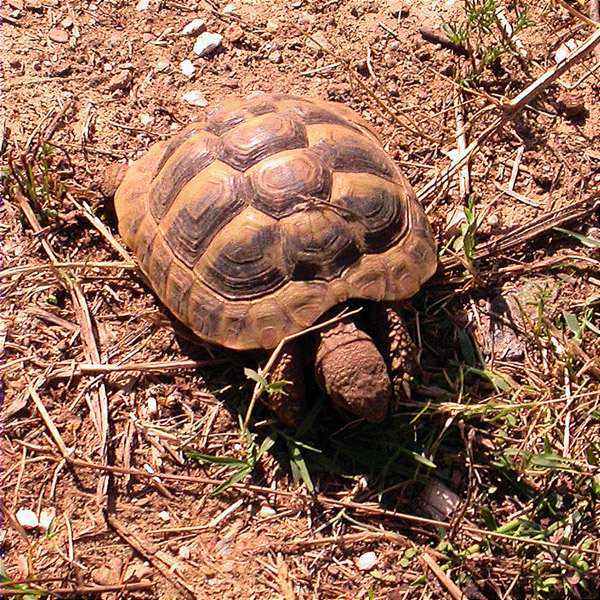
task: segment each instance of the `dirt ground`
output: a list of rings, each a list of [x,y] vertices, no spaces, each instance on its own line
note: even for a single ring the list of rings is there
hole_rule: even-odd
[[[368,0],[102,1],[8,0],[0,5],[3,81],[0,138],[3,201],[0,207],[0,372],[3,378],[1,488],[3,512],[1,594],[33,598],[50,589],[55,597],[148,598],[266,598],[423,599],[596,598],[600,580],[598,517],[600,442],[600,273],[598,205],[600,181],[599,51],[588,53],[514,115],[501,107],[594,33],[585,2],[497,3],[515,28],[498,55],[489,41],[499,21],[461,38],[472,2]],[[346,103],[373,124],[425,204],[439,245],[440,269],[405,309],[422,363],[411,392],[382,426],[343,421],[331,411],[316,388],[311,388],[311,414],[297,431],[285,429],[259,406],[247,431],[240,426],[254,389],[243,368],[259,369],[266,357],[234,353],[200,344],[156,299],[119,241],[111,205],[102,194],[102,180],[110,164],[138,158],[154,141],[168,137],[225,96],[261,92],[314,96]],[[483,136],[478,153],[447,180],[440,177],[464,146]],[[217,48],[203,57],[192,52],[196,38],[204,31],[223,35]],[[505,121],[490,133],[488,129],[502,113]]]

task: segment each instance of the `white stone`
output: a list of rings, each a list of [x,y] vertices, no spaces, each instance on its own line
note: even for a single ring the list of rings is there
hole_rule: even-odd
[[[221,35],[217,33],[205,32],[198,36],[193,48],[194,53],[201,57],[207,56],[211,54],[220,47],[223,39]]]
[[[577,46],[577,44],[572,38],[565,43],[561,44],[555,53],[554,57],[557,64],[565,60]]]
[[[167,511],[162,511],[158,513],[158,515],[162,521],[167,522],[170,520],[170,513]]]
[[[182,95],[182,100],[191,105],[201,107],[205,107],[208,105],[208,101],[206,99],[202,94],[202,93],[197,90],[192,90]]]
[[[156,64],[156,70],[159,72],[163,72],[167,70],[169,68],[170,64],[167,60],[163,59],[160,59]]]
[[[230,15],[235,13],[237,8],[235,4],[233,3],[228,3],[223,9],[223,13],[229,15]]]
[[[158,408],[156,398],[149,396],[146,402],[147,412],[149,416],[153,416],[157,414],[158,410]]]
[[[154,119],[152,116],[147,113],[142,113],[138,116],[140,121],[144,126],[149,125],[153,123]]]
[[[356,564],[359,570],[364,571],[368,571],[374,568],[378,562],[378,558],[375,552],[366,552],[359,557],[356,561]]]
[[[16,518],[18,522],[23,528],[28,529],[34,529],[39,526],[39,522],[38,518],[36,514],[33,510],[25,508],[20,508],[16,514]]]
[[[183,74],[184,75],[190,79],[193,75],[196,69],[192,62],[188,59],[184,59],[180,64],[180,69]]]
[[[145,11],[149,8],[150,2],[150,0],[139,0],[139,1],[136,6],[136,10],[139,12]]]
[[[267,505],[262,505],[258,513],[260,517],[264,518],[273,516],[277,513],[276,512],[271,506]]]
[[[194,19],[185,25],[181,32],[182,35],[191,35],[195,33],[204,29],[205,27],[205,21],[202,19],[196,18],[198,19]]]
[[[183,559],[186,560],[190,558],[190,550],[188,546],[181,546],[178,551],[178,556]]]
[[[40,514],[39,522],[39,526],[42,530],[47,531],[51,528],[52,523],[56,516],[56,510],[53,506],[42,510]]]

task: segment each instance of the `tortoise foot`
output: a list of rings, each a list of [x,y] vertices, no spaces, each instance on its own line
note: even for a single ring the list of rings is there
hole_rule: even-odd
[[[319,332],[315,364],[316,379],[337,407],[372,422],[381,422],[386,416],[392,392],[385,362],[369,335],[357,327],[355,323],[340,321]]]
[[[393,390],[396,400],[409,397],[410,393],[409,383],[418,366],[417,348],[412,339],[402,316],[394,306],[380,306],[377,320],[378,328],[378,336],[383,354],[386,358],[388,365]]]

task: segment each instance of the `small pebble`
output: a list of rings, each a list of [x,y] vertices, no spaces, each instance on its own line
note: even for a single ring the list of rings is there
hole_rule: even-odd
[[[466,220],[466,215],[463,206],[457,206],[448,213],[446,220],[446,227],[447,233],[455,233],[459,231],[460,227]]]
[[[204,32],[198,36],[193,48],[194,53],[201,57],[207,56],[215,52],[222,44],[222,37],[219,33]]]
[[[180,69],[183,74],[184,75],[190,79],[193,75],[196,69],[192,62],[188,59],[184,59],[180,64]]]
[[[356,564],[359,570],[364,571],[369,571],[375,567],[378,561],[377,556],[375,552],[366,552],[359,557],[356,561]]]
[[[62,27],[66,29],[68,29],[72,27],[73,26],[73,22],[71,18],[69,17],[65,17],[61,22]]]
[[[33,510],[25,508],[20,508],[16,514],[16,518],[18,522],[23,528],[28,529],[34,529],[39,526],[39,522],[38,518],[36,514]]]
[[[182,95],[182,100],[187,103],[194,106],[201,107],[206,107],[208,104],[208,102],[201,92],[197,90],[192,90]]]
[[[188,546],[181,546],[178,551],[178,556],[183,559],[186,560],[190,558],[190,550]]]
[[[162,521],[167,522],[170,520],[170,513],[167,511],[162,511],[157,514]]]
[[[150,114],[146,113],[142,113],[139,115],[139,119],[142,125],[147,126],[153,123],[154,119]],[[152,413],[152,414],[156,414],[157,410],[156,404],[156,400],[154,398],[154,413]],[[148,413],[151,414],[150,408],[150,399],[148,399]]]
[[[237,9],[236,5],[233,3],[228,3],[223,9],[223,13],[227,15],[231,15],[235,13]]]
[[[185,25],[181,32],[182,35],[191,35],[197,32],[205,30],[205,21],[202,19],[196,18],[198,19],[194,19]]]
[[[130,72],[126,70],[122,70],[114,75],[110,80],[108,84],[108,91],[114,92],[118,90],[123,91],[129,88],[131,81],[131,76]]]
[[[499,223],[499,216],[493,213],[487,217],[487,223],[491,226],[493,227],[498,225]]]
[[[279,64],[283,61],[282,57],[281,52],[280,52],[276,50],[269,54],[269,60],[274,63]]]
[[[47,531],[51,528],[52,523],[56,516],[56,510],[53,506],[42,510],[40,514],[39,522],[39,526],[42,530]]]
[[[279,22],[273,19],[269,19],[266,24],[266,30],[270,33],[276,33],[279,28]]]
[[[244,37],[244,33],[242,29],[239,25],[235,24],[230,24],[227,28],[225,32],[227,39],[233,43],[238,42]]]
[[[147,412],[149,416],[153,416],[157,414],[158,410],[157,402],[156,398],[155,398],[151,396],[147,398],[146,404]]]
[[[50,30],[48,34],[49,39],[57,43],[67,43],[69,40],[69,34],[66,30],[57,27]]]
[[[557,64],[565,60],[577,46],[577,44],[572,38],[566,42],[560,45],[556,51],[554,57]]]
[[[139,12],[145,11],[149,8],[150,2],[150,0],[139,0],[136,6],[136,10]]]
[[[306,40],[306,46],[309,48],[318,52],[322,52],[324,47],[326,49],[330,47],[329,42],[321,32],[315,32],[311,37]]]
[[[569,92],[565,90],[560,93],[558,97],[559,109],[568,117],[577,117],[584,116],[587,112],[583,96],[579,94],[575,91]]]
[[[263,518],[274,516],[276,512],[271,506],[267,505],[263,505],[260,509],[258,515]]]
[[[159,72],[164,72],[169,68],[170,64],[167,60],[163,59],[160,59],[156,64],[156,71]]]

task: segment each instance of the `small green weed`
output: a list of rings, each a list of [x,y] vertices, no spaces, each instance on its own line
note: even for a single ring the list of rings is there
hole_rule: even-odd
[[[456,45],[464,47],[470,55],[471,61],[471,66],[464,80],[465,85],[478,83],[485,69],[495,64],[503,56],[509,54],[518,56],[515,44],[515,38],[520,32],[534,24],[528,15],[527,9],[515,4],[513,19],[510,28],[505,28],[499,17],[500,4],[495,0],[464,0],[462,18],[449,22],[444,23],[444,30],[449,39]]]
[[[3,561],[0,559],[0,587],[4,590],[1,595],[5,595],[10,596],[12,591],[15,597],[21,598],[24,600],[35,600],[46,594],[42,591],[31,588],[25,584],[15,584],[7,573]]]
[[[259,446],[256,441],[257,435],[251,433],[246,430],[242,429],[242,438],[246,444],[245,453],[246,458],[242,459],[226,456],[218,456],[201,453],[194,450],[187,450],[184,452],[187,457],[202,464],[210,464],[230,467],[234,471],[225,482],[215,488],[212,492],[213,496],[219,495],[233,486],[234,484],[242,482],[254,471],[262,456],[266,454],[275,443],[275,437],[267,436]]]
[[[9,194],[13,191],[11,185],[15,187],[28,199],[43,226],[47,226],[53,222],[60,216],[64,197],[67,190],[56,172],[59,160],[55,154],[54,148],[48,144],[43,144],[37,150],[35,156],[20,154],[16,159],[9,154],[8,161],[7,185]]]

